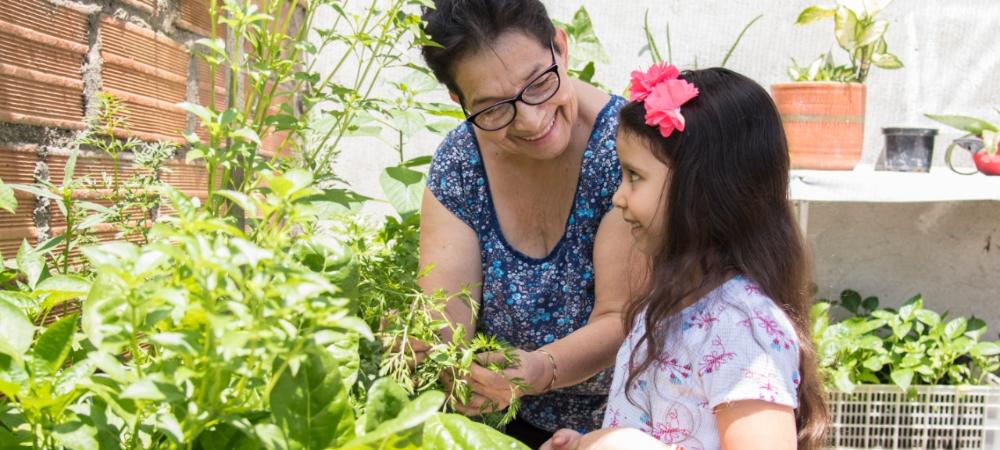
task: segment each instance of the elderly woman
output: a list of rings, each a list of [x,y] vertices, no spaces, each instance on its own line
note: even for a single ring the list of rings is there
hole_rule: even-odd
[[[476,318],[466,303],[455,299],[445,309],[449,320],[472,331],[494,335],[517,347],[521,365],[499,375],[475,365],[470,380],[474,393],[470,402],[459,409],[472,416],[490,405],[507,406],[512,390],[510,379],[521,378],[531,387],[522,394],[519,418],[507,427],[507,433],[536,448],[560,427],[588,430],[599,428],[611,378],[608,370],[623,339],[621,312],[629,297],[629,265],[634,265],[629,226],[610,203],[622,175],[614,148],[619,109],[626,101],[567,76],[568,49],[566,32],[555,28],[539,0],[435,0],[436,9],[425,11],[426,32],[439,45],[422,48],[426,63],[466,113],[467,121],[449,133],[433,158],[421,213],[421,267],[434,266],[420,284],[427,293],[439,289],[454,293],[467,286],[480,307]]]

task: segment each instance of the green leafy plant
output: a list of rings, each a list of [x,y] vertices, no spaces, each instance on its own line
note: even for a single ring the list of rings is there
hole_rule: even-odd
[[[89,272],[52,275],[43,256],[62,241],[23,246],[13,263],[5,262],[0,291],[0,447],[48,449],[378,449],[526,448],[492,428],[446,412],[449,395],[422,384],[409,391],[383,371],[392,357],[369,325],[374,311],[414,299],[416,227],[420,220],[415,213],[402,214],[385,237],[387,250],[402,232],[409,253],[397,260],[380,249],[354,245],[350,235],[337,232],[345,211],[365,197],[327,183],[335,178],[327,160],[372,99],[367,81],[345,90],[312,70],[317,46],[306,37],[312,28],[326,44],[345,45],[349,54],[362,59],[357,80],[378,80],[382,69],[401,60],[399,42],[418,33],[419,18],[409,10],[426,2],[372,2],[358,16],[340,2],[281,0],[259,2],[229,0],[210,3],[214,23],[224,23],[231,39],[222,39],[214,24],[211,38],[199,42],[213,75],[223,69],[234,92],[246,92],[248,96],[229,96],[226,111],[190,104],[184,106],[198,118],[203,135],[188,135],[188,160],[204,162],[211,178],[206,198],[191,197],[165,186],[152,186],[158,201],[169,205],[171,214],[159,216],[140,245],[124,241],[79,247],[89,263]],[[442,354],[449,368],[467,367],[480,351],[504,352],[503,344],[482,337],[465,344],[461,338]],[[298,150],[299,159],[258,156],[262,135],[284,132],[281,148]],[[63,186],[30,187],[32,193],[90,211],[72,199],[76,186],[64,180]],[[320,103],[341,111],[323,139],[308,141]],[[82,298],[80,311],[46,325],[47,307]],[[311,27],[319,8],[331,8],[350,29]],[[372,291],[373,281],[396,275],[404,277],[396,288]],[[434,324],[418,320],[407,325],[415,337],[429,334]],[[0,207],[15,209],[6,189],[0,189]],[[402,313],[412,312],[434,321],[429,309],[396,309]],[[490,367],[498,371],[517,362],[508,357]],[[380,296],[389,298],[373,307],[365,303]],[[369,268],[380,258],[389,258],[381,268]],[[66,170],[71,179],[75,153]],[[419,167],[421,159],[400,166]],[[129,150],[113,147],[113,156]],[[295,15],[302,26],[291,26]]]
[[[796,21],[796,25],[805,25],[830,18],[834,23],[834,35],[839,46],[848,54],[849,63],[844,65],[836,65],[830,53],[822,55],[809,65],[801,67],[793,60],[788,73],[793,81],[828,81],[864,83],[868,75],[872,65],[885,69],[898,69],[904,66],[897,56],[888,52],[888,47],[884,36],[889,25],[887,20],[875,18],[892,0],[868,0],[852,2],[838,0],[833,7],[810,6],[801,11]]]
[[[90,182],[86,177],[74,178],[75,167],[79,151],[75,146],[70,152],[64,171],[62,182],[58,184],[48,180],[41,180],[32,185],[18,184],[8,184],[7,187],[32,194],[47,202],[55,202],[66,221],[63,233],[38,247],[47,251],[62,243],[61,251],[51,255],[58,259],[57,266],[61,266],[61,273],[69,273],[71,261],[70,255],[73,250],[93,241],[92,228],[105,221],[113,212],[108,208],[96,203],[80,199],[77,194],[85,189]]]
[[[908,300],[898,309],[880,308],[877,297],[862,298],[856,291],[845,290],[838,301],[821,299],[811,308],[812,334],[819,358],[820,371],[828,388],[851,393],[856,384],[893,384],[914,394],[913,385],[941,385],[982,384],[989,374],[1000,369],[1000,341],[979,341],[986,332],[986,324],[978,318],[960,318],[948,319],[948,313],[942,314],[924,308],[923,298],[919,295]],[[833,306],[842,308],[851,315],[847,319],[837,322],[830,321],[830,311]]]
[[[564,22],[557,20],[553,20],[554,24],[566,31],[568,39],[570,59],[567,73],[571,76],[593,85],[603,90],[607,89],[594,79],[596,72],[596,64],[607,64],[610,60],[594,30],[590,16],[585,7],[581,6],[574,14],[571,22]]]
[[[991,156],[996,155],[1000,148],[1000,128],[996,125],[984,120],[972,117],[956,115],[943,115],[925,114],[926,117],[956,129],[966,132],[970,136],[977,137],[983,141],[983,150]],[[1000,114],[1000,109],[995,110]]]
[[[119,99],[108,93],[100,93],[98,97],[100,105],[98,114],[88,122],[88,128],[76,144],[94,148],[112,157],[112,173],[103,173],[99,180],[86,179],[87,189],[110,204],[105,222],[115,227],[119,238],[139,237],[144,241],[159,200],[154,192],[156,187],[162,185],[158,177],[165,163],[174,156],[178,146],[170,142],[156,142],[146,143],[134,138],[119,138],[128,133],[127,108]],[[135,171],[126,178],[122,178],[121,159],[122,154],[131,155]]]
[[[644,15],[644,22],[643,29],[646,42],[644,50],[649,52],[653,64],[659,64],[665,61],[671,62],[675,62],[673,55],[671,37],[669,23],[665,24],[666,46],[666,59],[664,59],[659,47],[649,25],[648,16],[650,11],[647,9]],[[728,61],[736,49],[746,33],[764,15],[758,15],[752,19],[743,27],[717,67],[725,67]],[[696,70],[699,65],[698,57],[696,55],[692,65]]]

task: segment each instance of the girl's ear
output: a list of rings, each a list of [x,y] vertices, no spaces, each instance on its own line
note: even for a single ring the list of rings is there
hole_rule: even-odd
[[[568,36],[565,30],[559,27],[555,27],[555,34],[553,42],[557,55],[557,59],[561,67],[568,69]]]

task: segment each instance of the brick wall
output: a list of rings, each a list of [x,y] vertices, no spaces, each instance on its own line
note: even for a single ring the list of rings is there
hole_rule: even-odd
[[[208,105],[212,91],[208,66],[195,55],[194,42],[210,33],[209,0],[0,0],[0,179],[8,183],[32,183],[48,179],[60,180],[69,149],[84,128],[87,116],[97,114],[97,93],[108,92],[121,100],[127,110],[128,131],[120,130],[118,134],[147,141],[171,141],[183,144],[182,132],[196,132],[194,119],[176,104],[186,101]],[[17,214],[0,213],[0,253],[5,259],[13,256],[23,238],[32,243],[60,234],[65,222],[55,205],[19,191]],[[208,186],[205,166],[184,163],[182,154],[159,177],[189,195],[204,195]],[[93,152],[81,152],[75,173],[96,176],[111,171],[111,159]],[[215,107],[222,109],[226,105],[225,75],[221,69],[216,75]],[[266,146],[261,152],[270,156],[282,137],[263,136]],[[129,169],[129,155],[122,155],[123,169]]]

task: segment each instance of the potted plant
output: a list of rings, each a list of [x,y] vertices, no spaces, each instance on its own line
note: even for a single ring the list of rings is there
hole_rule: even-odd
[[[865,81],[872,66],[888,69],[897,69],[903,66],[900,60],[888,51],[884,36],[889,24],[887,20],[875,18],[891,0],[873,0],[855,1],[840,0],[832,7],[809,6],[799,14],[796,25],[803,25],[826,19],[833,19],[836,42],[848,54],[849,63],[840,65],[835,63],[832,53],[828,52],[806,66],[799,66],[793,59],[789,74],[793,82],[772,84],[772,93],[783,120],[788,141],[792,167],[810,169],[851,170],[860,158],[864,140],[864,124],[866,97]]]
[[[1000,442],[1000,386],[994,373],[1000,368],[1000,341],[980,340],[987,332],[985,321],[975,318],[951,317],[924,308],[922,296],[913,297],[897,309],[880,308],[877,297],[862,298],[856,291],[846,290],[837,301],[819,300],[811,310],[812,332],[821,376],[828,391],[828,406],[832,420],[827,445],[837,448],[995,448]],[[830,313],[834,306],[839,310],[837,316],[848,315],[845,319],[833,322]]]
[[[972,117],[956,115],[941,115],[925,114],[926,117],[967,133],[967,135],[955,140],[948,148],[945,157],[948,166],[957,173],[964,174],[973,174],[977,172],[962,172],[955,168],[952,162],[952,153],[956,145],[973,153],[973,159],[978,171],[987,175],[1000,175],[1000,136],[1000,128],[995,125],[984,120]],[[1000,109],[996,109],[999,114]]]

